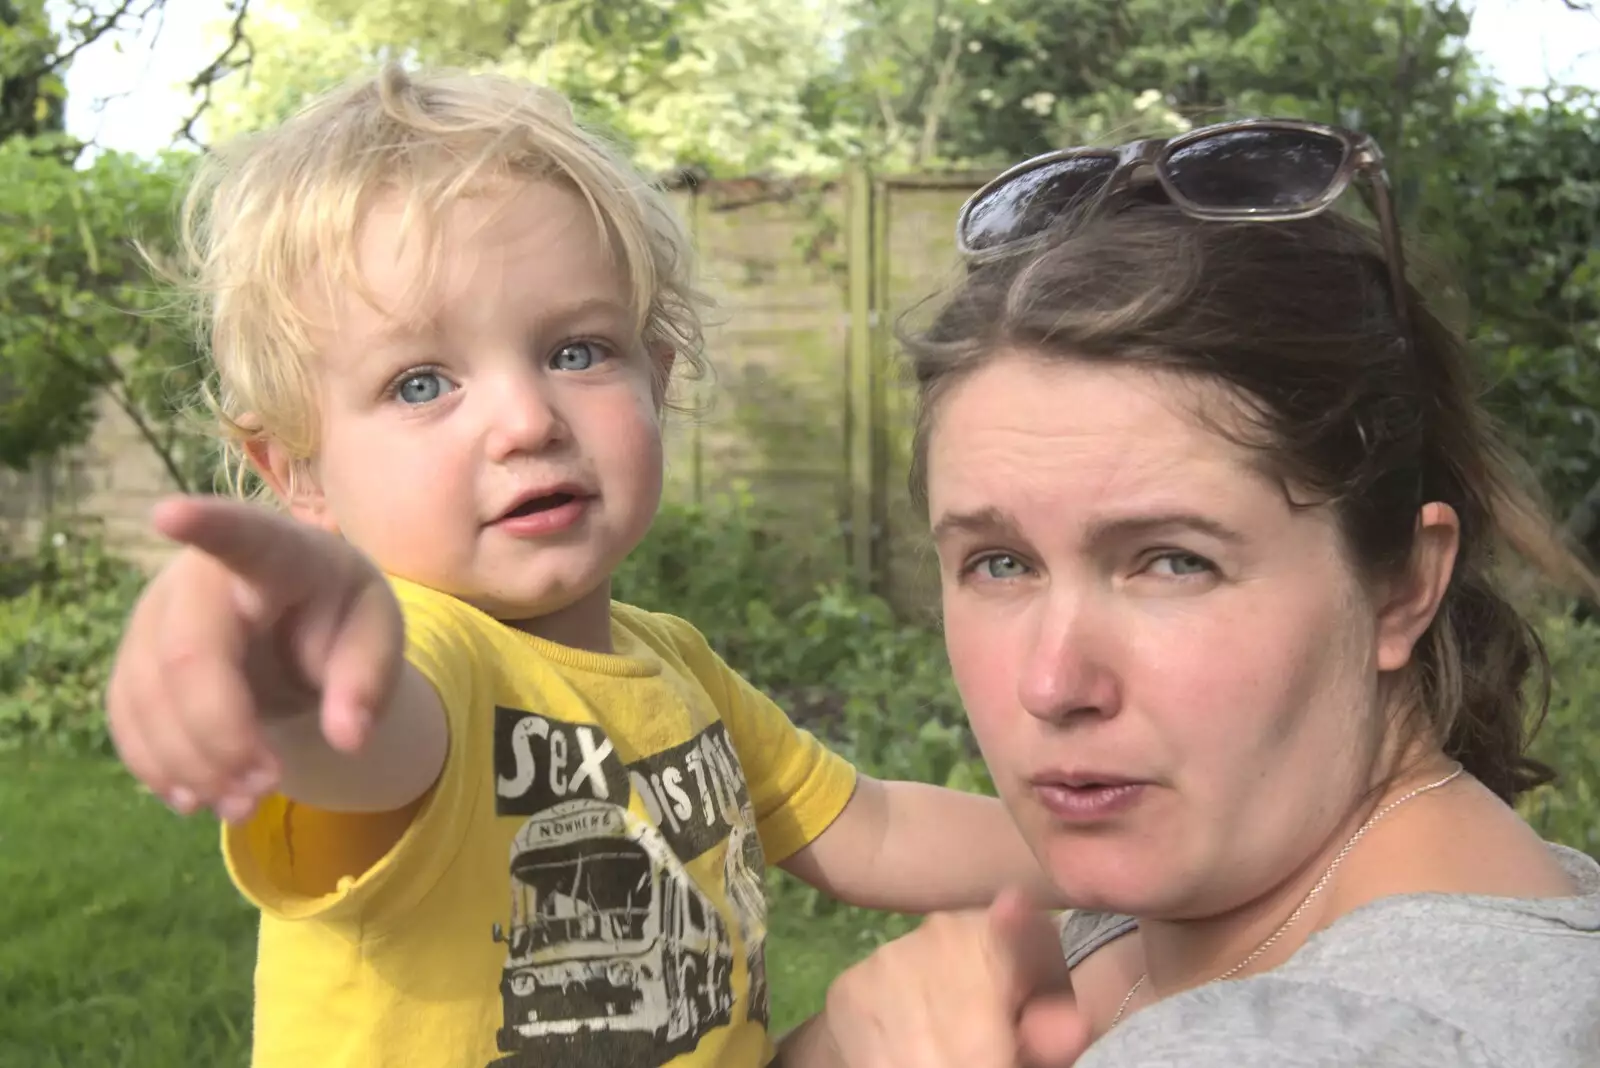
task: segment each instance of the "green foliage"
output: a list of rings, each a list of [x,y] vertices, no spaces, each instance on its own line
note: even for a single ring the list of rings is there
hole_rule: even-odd
[[[86,439],[106,399],[123,410],[181,487],[203,483],[211,468],[211,451],[180,431],[174,399],[197,384],[191,348],[170,321],[135,243],[142,240],[156,256],[170,251],[174,199],[182,164],[174,159],[151,164],[107,153],[82,166],[83,145],[62,133],[66,68],[81,49],[137,18],[152,17],[161,0],[134,16],[129,5],[92,0],[0,0],[0,467],[22,470]]]
[[[31,137],[62,129],[66,91],[57,60],[63,44],[53,29],[45,0],[0,0],[0,142],[15,137]]]
[[[58,336],[83,321],[77,281],[84,271],[68,269],[62,260],[72,258],[74,267],[89,262],[97,245],[87,225],[80,227],[75,199],[76,183],[70,164],[42,152],[30,141],[13,139],[0,145],[0,196],[11,202],[0,208],[8,217],[7,240],[0,251],[4,288],[0,290],[0,417],[0,464],[21,469],[37,454],[47,455],[86,436],[93,414],[91,405],[100,377],[98,370],[75,365],[57,352],[66,342]]]
[[[1358,0],[1313,5],[1287,0],[1137,0],[1113,6],[1091,0],[711,0],[671,4],[635,0],[614,4],[369,0],[276,0],[256,28],[257,56],[248,82],[225,83],[216,129],[227,134],[280,118],[312,93],[386,56],[496,68],[529,75],[567,92],[587,116],[631,141],[644,165],[660,169],[695,166],[715,174],[819,172],[854,156],[912,169],[960,161],[1007,162],[1066,140],[1169,125],[1172,120],[1266,110],[1340,118],[1370,127],[1392,145],[1427,134],[1450,109],[1471,64],[1460,46],[1469,24],[1459,2]]]
[[[800,721],[823,734],[861,766],[878,775],[943,783],[972,789],[985,788],[988,780],[971,742],[938,632],[899,621],[885,601],[859,591],[836,573],[837,554],[804,549],[805,542],[778,533],[747,496],[734,496],[709,507],[665,508],[646,541],[625,564],[614,584],[614,595],[633,604],[685,617],[702,630],[712,645],[734,668],[778,699]]]
[[[1600,117],[1600,92],[1569,88],[1526,99],[1512,108],[1484,98],[1464,114],[1429,177],[1424,224],[1457,275],[1478,318],[1474,341],[1493,386],[1491,402],[1519,435],[1551,495],[1566,509],[1600,480],[1600,331],[1600,143],[1593,134]]]
[[[103,712],[103,693],[124,621],[145,579],[136,567],[107,553],[95,532],[46,531],[34,554],[12,559],[0,558],[0,748],[27,743],[109,751]]]
[[[836,134],[809,121],[803,89],[834,65],[828,51],[829,17],[835,1],[725,0],[530,3],[518,0],[277,0],[252,14],[256,51],[248,79],[234,78],[219,86],[217,111],[209,125],[214,136],[227,136],[284,118],[310,96],[395,55],[430,64],[497,69],[552,85],[576,102],[585,119],[633,145],[640,165],[660,171],[696,166],[724,174],[812,172],[825,169],[839,156],[829,148]]]
[[[181,486],[201,484],[211,453],[183,430],[175,415],[198,384],[199,367],[185,332],[169,313],[171,298],[157,287],[136,244],[143,240],[157,256],[171,247],[171,224],[183,162],[175,159],[151,165],[124,155],[106,153],[81,170],[72,165],[72,143],[56,138],[16,138],[0,143],[0,252],[0,465],[18,469],[84,439],[93,425],[98,399],[108,397],[136,423]]]
[[[1541,631],[1552,668],[1553,689],[1548,716],[1534,739],[1530,752],[1557,770],[1559,780],[1522,798],[1518,809],[1544,837],[1581,849],[1600,860],[1600,626],[1578,623],[1559,617],[1547,620]]]
[[[1008,162],[1059,145],[1161,133],[1187,124],[1238,114],[1291,114],[1342,121],[1371,130],[1398,156],[1432,137],[1441,116],[1448,117],[1472,65],[1461,44],[1470,24],[1461,3],[1430,0],[1352,0],[1313,4],[1292,0],[1135,0],[1113,5],[1087,0],[859,0],[851,6],[844,65],[826,97],[829,118],[862,128],[866,154],[916,168],[940,161]]]

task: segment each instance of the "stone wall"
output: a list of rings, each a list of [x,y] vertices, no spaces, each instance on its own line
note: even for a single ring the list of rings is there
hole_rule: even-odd
[[[162,496],[175,491],[176,485],[130,418],[108,398],[103,398],[94,432],[87,444],[21,475],[0,468],[0,540],[13,549],[23,548],[38,536],[41,526],[49,521],[100,524],[109,543],[124,554],[145,564],[155,564],[168,550],[150,530],[147,519],[151,506]]]

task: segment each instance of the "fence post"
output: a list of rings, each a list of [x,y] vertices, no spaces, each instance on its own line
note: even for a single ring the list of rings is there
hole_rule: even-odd
[[[705,410],[710,399],[709,384],[703,380],[693,385],[692,415],[688,421],[691,435],[691,470],[693,502],[696,507],[705,505],[704,482],[704,451],[703,428]],[[697,256],[702,255],[702,212],[700,184],[698,180],[689,182],[689,214],[688,225],[691,247]]]
[[[890,596],[891,562],[890,482],[892,475],[892,437],[891,376],[894,372],[891,243],[892,182],[878,176],[872,183],[872,223],[870,244],[872,308],[870,316],[871,442],[869,555],[871,576],[869,590],[885,598]]]
[[[874,386],[874,262],[874,184],[869,170],[860,163],[849,168],[846,199],[848,303],[849,321],[846,366],[846,408],[844,424],[845,467],[848,478],[848,504],[849,558],[856,578],[865,589],[874,587],[873,484],[875,431]]]

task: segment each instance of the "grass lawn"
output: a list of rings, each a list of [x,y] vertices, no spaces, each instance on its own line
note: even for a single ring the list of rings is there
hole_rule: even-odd
[[[254,915],[228,884],[217,852],[215,823],[205,818],[180,819],[137,790],[119,766],[104,759],[23,752],[0,756],[0,1068],[175,1068],[190,1065],[229,1068],[247,1063],[250,981],[254,952]],[[903,930],[905,920],[841,909],[810,915],[801,890],[780,881],[774,899],[768,955],[775,1027],[781,1031],[819,1007],[829,979],[876,945],[885,929]]]

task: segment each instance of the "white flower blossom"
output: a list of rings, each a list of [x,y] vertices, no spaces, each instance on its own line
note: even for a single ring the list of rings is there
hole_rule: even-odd
[[[1048,115],[1054,106],[1056,99],[1055,94],[1047,91],[1040,91],[1032,94],[1021,101],[1021,105],[1024,109],[1041,116]]]

